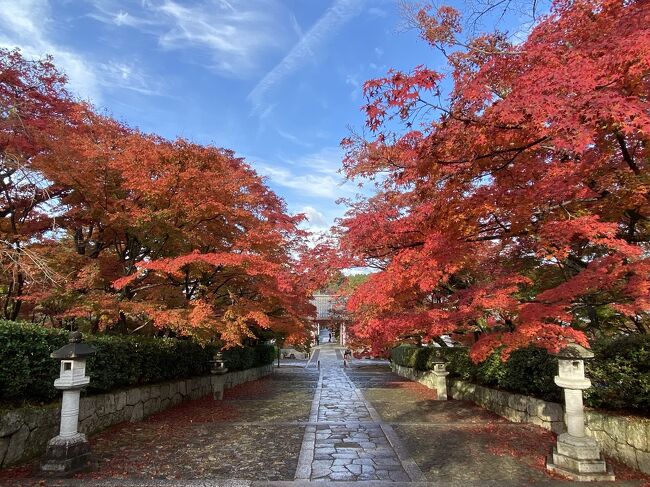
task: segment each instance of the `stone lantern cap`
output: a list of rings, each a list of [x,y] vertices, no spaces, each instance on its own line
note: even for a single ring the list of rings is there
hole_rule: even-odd
[[[82,334],[77,331],[75,332],[71,332],[69,336],[69,343],[51,353],[50,357],[62,360],[69,359],[84,358],[95,354],[96,350],[95,348],[85,343],[81,343]]]
[[[556,356],[560,359],[565,359],[569,360],[574,359],[590,359],[594,357],[594,353],[590,350],[576,343],[569,343],[558,352],[551,354]]]
[[[442,364],[447,363],[447,360],[439,353],[434,353],[428,360],[429,362],[435,364]]]

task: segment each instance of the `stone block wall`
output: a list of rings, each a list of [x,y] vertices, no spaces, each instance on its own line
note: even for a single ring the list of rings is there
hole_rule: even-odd
[[[450,395],[453,399],[470,401],[511,421],[531,423],[559,434],[566,431],[564,420],[564,411],[561,404],[545,401],[528,396],[506,392],[462,381],[452,380],[450,384]]]
[[[650,419],[628,416],[616,415],[593,410],[585,410],[586,430],[588,435],[598,440],[605,454],[637,469],[646,474],[650,474]]]
[[[127,421],[138,421],[150,415],[167,409],[184,401],[197,399],[212,394],[211,376],[204,376],[184,380],[148,385],[81,398],[79,416],[79,430],[89,436],[112,425]],[[60,417],[60,403],[56,403],[41,407],[31,406],[0,412],[0,468],[16,464],[43,453],[49,439],[58,434]],[[260,367],[227,373],[224,382],[226,389],[242,383],[257,379],[271,374],[273,370],[272,364]]]
[[[534,424],[559,434],[566,431],[564,420],[564,409],[561,404],[545,401],[528,396],[498,390],[458,380],[450,380],[448,385],[449,395],[453,399],[470,401],[514,422],[522,422]],[[650,475],[650,419],[631,416],[625,416],[586,409],[585,413],[586,429],[587,435],[599,440],[603,453],[645,473]],[[433,389],[433,383],[428,376],[432,373],[419,371],[392,363],[392,370],[401,376],[418,382]]]
[[[393,363],[390,364],[394,372],[401,376],[420,383],[431,389],[436,390],[436,376],[430,371],[419,371],[413,368],[401,366]]]

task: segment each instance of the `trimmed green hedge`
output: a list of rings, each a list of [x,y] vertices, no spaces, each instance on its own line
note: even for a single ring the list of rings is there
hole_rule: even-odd
[[[20,326],[12,322],[0,321],[0,399],[5,400],[29,399],[48,401],[56,397],[57,393],[53,386],[54,379],[59,375],[59,363],[50,357],[50,353],[68,342],[67,333],[59,330],[50,330],[42,327],[32,326]]]
[[[218,348],[213,345],[203,346],[194,341],[168,338],[153,338],[97,335],[84,337],[84,341],[95,347],[98,352],[88,360],[87,370],[91,379],[87,393],[99,393],[143,384],[174,380],[209,374],[211,358]],[[16,402],[23,400],[45,402],[51,401],[59,396],[60,392],[53,387],[53,381],[59,376],[59,362],[49,357],[52,352],[68,342],[68,335],[66,331],[23,323],[0,321],[0,400]],[[233,348],[224,351],[226,366],[231,370],[240,370],[272,363],[274,346],[268,345],[258,345],[254,347]]]
[[[259,344],[253,347],[236,347],[224,350],[223,355],[224,359],[229,370],[234,371],[243,370],[254,367],[271,364],[273,362],[275,354],[275,348],[273,345]]]
[[[446,359],[450,377],[486,386],[558,402],[562,402],[562,391],[554,382],[558,367],[557,358],[538,348],[530,347],[513,352],[507,362],[502,362],[496,353],[479,364],[472,364],[466,348],[417,347],[410,345],[400,345],[392,350],[391,358],[396,364],[422,370],[433,369],[432,359],[440,355]],[[591,378],[593,387],[585,391],[585,402],[588,406],[606,409],[622,409],[647,413],[650,409],[650,335],[635,335],[613,339],[593,341],[592,347],[596,358],[587,362],[587,375]]]
[[[585,391],[585,402],[593,407],[645,411],[646,414],[650,413],[650,335],[631,335],[623,338],[596,341],[592,346],[597,360],[587,361],[586,372],[595,386]]]

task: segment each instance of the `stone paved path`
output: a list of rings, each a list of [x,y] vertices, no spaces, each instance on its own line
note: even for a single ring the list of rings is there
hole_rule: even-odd
[[[379,422],[379,417],[341,367],[340,350],[326,345],[321,348],[320,358],[321,364],[321,375],[312,406],[310,421],[316,421],[306,428],[296,479],[347,481],[375,480],[402,481],[418,480],[422,475],[412,461],[405,457],[406,465],[400,459],[395,447],[400,448],[399,444],[393,445]],[[393,434],[392,441],[398,443],[396,438]]]

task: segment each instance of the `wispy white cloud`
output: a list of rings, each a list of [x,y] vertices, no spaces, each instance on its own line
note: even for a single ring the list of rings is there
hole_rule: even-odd
[[[267,7],[256,1],[239,2],[237,8],[226,2],[221,1],[191,8],[172,1],[167,0],[157,8],[172,21],[172,28],[159,37],[161,46],[173,49],[200,45],[212,50],[216,69],[223,72],[238,75],[252,70],[256,67],[255,56],[271,47],[279,47],[279,37],[273,33],[273,28],[276,24],[273,16]]]
[[[330,7],[277,65],[262,78],[248,95],[248,99],[252,104],[255,112],[261,111],[265,93],[296,70],[311,58],[314,52],[343,25],[361,12],[364,0],[335,0],[334,4]]]
[[[361,93],[361,83],[357,74],[347,74],[345,78],[345,83],[353,88],[350,93],[350,99],[354,100],[360,97]]]
[[[155,37],[162,48],[170,50],[194,51],[194,56],[207,53],[211,58],[210,67],[221,74],[245,78],[256,72],[264,55],[282,48],[294,38],[296,29],[300,32],[297,22],[277,0],[207,0],[191,3],[179,0],[143,0],[140,6],[131,1],[121,0],[98,0],[92,17],[101,22],[118,27],[131,27]]]
[[[343,155],[343,151],[338,147],[325,147],[317,151],[303,156],[297,159],[284,160],[293,166],[299,168],[303,168],[321,174],[327,174],[337,178],[342,181],[343,179],[339,172]]]
[[[327,225],[324,215],[318,210],[311,206],[305,206],[301,209],[301,213],[305,214],[308,222],[311,227],[326,227]]]
[[[100,84],[105,87],[114,89],[115,88],[123,89],[145,95],[153,95],[160,96],[164,95],[164,85],[159,79],[154,79],[141,70],[135,62],[109,61],[110,62],[97,64],[97,70],[100,76]]]
[[[270,117],[274,110],[277,105],[276,103],[272,103],[272,104],[267,105],[263,111],[259,114],[259,119],[263,121],[264,120]]]
[[[138,5],[133,2],[127,3],[122,0],[92,0],[92,5],[93,9],[86,16],[102,23],[122,27],[130,27],[143,30],[158,25],[159,21],[151,16],[137,15],[132,11],[128,11]],[[145,8],[150,4],[148,0],[143,0],[140,7]]]
[[[83,55],[57,42],[52,31],[54,24],[52,16],[52,9],[48,0],[0,0],[0,46],[11,49],[18,47],[27,58],[37,59],[52,54],[56,65],[67,75],[71,91],[83,99],[89,100],[96,104],[101,104],[103,89],[123,89],[147,95],[159,95],[162,91],[162,84],[146,75],[136,63],[132,62],[110,60],[105,62],[90,60]]]
[[[53,56],[58,67],[62,69],[68,77],[71,88],[80,97],[98,102],[100,98],[99,82],[96,71],[92,63],[79,54],[60,45],[53,40],[50,33],[51,19],[51,9],[48,0],[0,0],[0,47],[12,49],[18,46],[26,57],[36,59],[49,55]]]
[[[287,132],[283,130],[278,127],[274,127],[277,134],[284,139],[289,141],[297,145],[304,147],[311,147],[314,145],[305,141],[301,138],[291,133]]]
[[[263,175],[267,177],[274,183],[283,187],[295,190],[299,190],[303,196],[318,197],[332,199],[338,198],[340,190],[339,185],[341,184],[339,179],[329,175],[319,174],[296,174],[286,167],[273,166],[261,163],[255,164],[255,168]]]
[[[344,179],[338,172],[341,159],[341,152],[339,148],[333,147],[322,149],[316,152],[295,158],[281,158],[278,162],[273,164],[255,157],[246,157],[259,173],[268,178],[272,185],[275,185],[293,190],[303,197],[323,198],[333,201],[341,197],[350,196],[353,191],[351,184],[345,183]]]
[[[297,19],[293,13],[290,13],[289,17],[291,24],[292,27],[295,33],[297,34],[298,38],[302,38],[304,34],[302,29]]]

